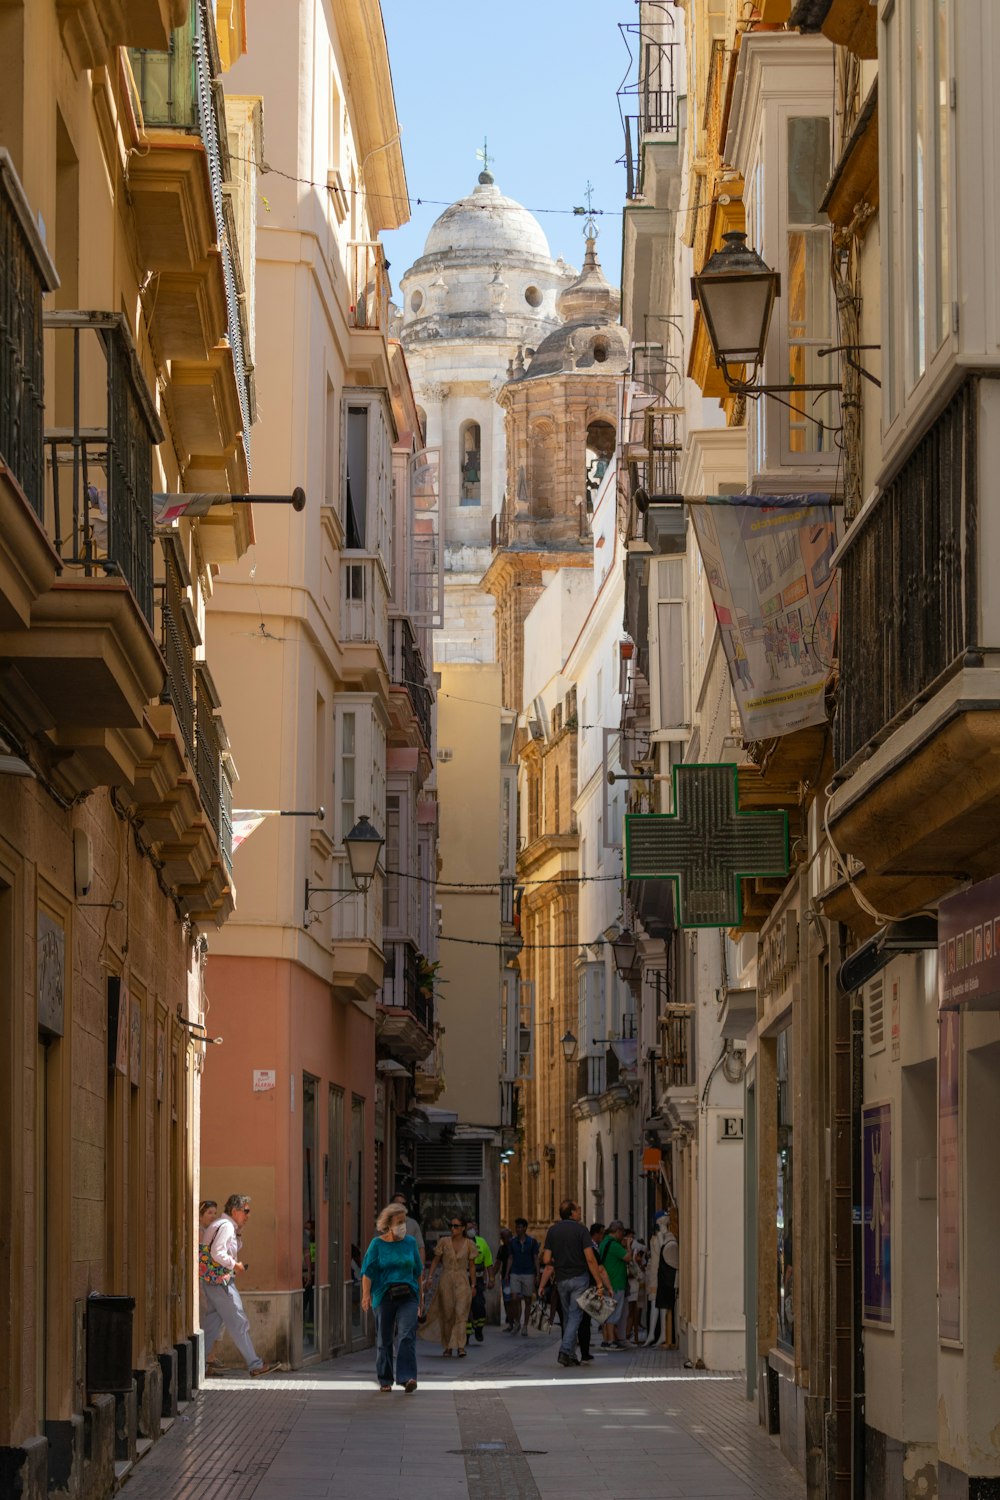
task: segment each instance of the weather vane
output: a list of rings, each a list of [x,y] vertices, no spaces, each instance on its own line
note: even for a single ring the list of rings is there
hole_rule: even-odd
[[[584,217],[583,231],[585,238],[596,238],[598,233],[593,206],[593,185],[588,179],[585,191],[586,206],[574,206],[573,213],[578,216]]]
[[[488,153],[488,138],[484,135],[483,147],[476,150],[476,158],[482,162],[484,173],[489,173],[490,163],[496,159]]]

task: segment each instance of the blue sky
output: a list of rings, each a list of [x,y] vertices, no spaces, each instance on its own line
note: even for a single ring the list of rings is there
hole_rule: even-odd
[[[637,19],[633,0],[507,0],[496,6],[475,0],[382,0],[410,197],[444,201],[412,207],[409,224],[383,236],[394,289],[402,272],[420,256],[428,230],[445,205],[473,190],[480,167],[475,152],[487,135],[495,178],[502,191],[531,209],[570,209],[585,202],[586,182],[594,184],[593,206],[607,211],[599,220],[599,253],[608,279],[617,285],[620,275],[621,209],[625,193],[625,168],[615,163],[625,149],[615,93],[628,67],[628,53],[619,34],[617,21]],[[537,213],[553,253],[579,267],[583,256],[582,220],[565,212]]]

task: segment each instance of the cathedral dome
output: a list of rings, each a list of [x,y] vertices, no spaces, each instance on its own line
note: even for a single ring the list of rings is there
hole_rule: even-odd
[[[428,234],[424,249],[424,257],[444,258],[451,252],[478,252],[483,260],[492,260],[498,257],[550,257],[548,242],[540,225],[527,209],[501,192],[489,172],[483,171],[472,193],[452,204],[438,217]]]

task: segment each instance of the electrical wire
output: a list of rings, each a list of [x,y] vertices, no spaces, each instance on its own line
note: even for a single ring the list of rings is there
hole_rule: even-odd
[[[344,194],[381,202],[404,203],[411,207],[427,206],[449,208],[462,201],[464,209],[492,213],[527,211],[534,215],[561,215],[581,218],[594,217],[621,218],[626,209],[585,209],[580,206],[566,207],[535,207],[512,202],[509,207],[490,202],[480,204],[461,199],[442,199],[404,194],[379,193],[363,187],[344,186],[341,190]],[[253,159],[230,152],[231,159],[256,166],[261,175],[275,175],[285,180],[326,192],[334,192],[330,184],[287,172],[268,163],[258,163]],[[699,204],[694,204],[682,209],[666,210],[666,216],[673,220],[706,211],[715,207],[718,200],[713,199]]]
[[[491,881],[479,882],[458,881],[450,882],[408,871],[385,869],[385,875],[433,885],[448,891],[467,889],[499,893],[502,887],[502,876]],[[561,886],[599,882],[618,881],[623,877],[620,873],[607,875],[552,877],[545,878],[520,880],[515,877],[508,877],[516,889],[531,886],[557,885]]]

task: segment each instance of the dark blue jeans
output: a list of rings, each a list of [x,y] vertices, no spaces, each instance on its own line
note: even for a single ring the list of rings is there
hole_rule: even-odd
[[[574,1355],[578,1332],[584,1313],[575,1299],[591,1282],[588,1274],[557,1281],[557,1287],[563,1314],[563,1334],[560,1347],[560,1353],[570,1356]]]
[[[418,1307],[417,1295],[395,1301],[386,1293],[375,1310],[376,1339],[376,1369],[380,1385],[392,1385],[394,1377],[393,1364],[394,1343],[398,1340],[395,1363],[395,1381],[402,1386],[417,1376],[416,1353],[416,1338]]]

